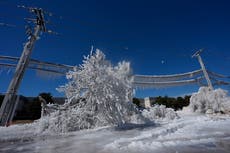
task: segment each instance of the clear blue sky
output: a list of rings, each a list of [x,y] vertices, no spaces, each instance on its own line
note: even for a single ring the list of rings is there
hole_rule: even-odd
[[[108,59],[115,63],[122,60],[130,61],[135,74],[168,74],[181,73],[198,69],[200,68],[198,61],[190,57],[198,48],[206,48],[202,56],[207,68],[215,72],[221,73],[226,75],[230,74],[230,2],[227,0],[210,1],[212,0],[157,0],[141,1],[129,0],[115,1],[101,0],[81,1],[77,0],[61,1],[41,0],[31,1],[25,0],[21,1],[5,0],[0,0],[0,22],[15,24],[15,28],[6,27],[0,26],[0,33],[1,42],[0,49],[0,55],[18,56],[22,53],[23,44],[26,40],[24,27],[26,23],[23,18],[31,16],[26,10],[15,7],[19,5],[33,6],[40,7],[57,15],[53,17],[49,17],[51,22],[47,27],[61,34],[61,36],[43,34],[37,43],[33,52],[32,58],[45,61],[74,65],[78,65],[82,63],[83,55],[89,54],[91,45],[102,50],[106,55]],[[27,96],[35,96],[42,92],[50,92],[55,96],[62,96],[54,89],[68,81],[64,78],[46,79],[37,76],[35,71],[29,69],[26,73],[20,88],[19,93]],[[148,90],[137,90],[136,95],[138,97],[165,95],[172,96],[178,96],[193,92],[198,90],[198,86],[188,86],[164,89]],[[2,93],[6,91],[13,73],[6,74],[7,70],[0,74],[0,92]],[[225,89],[230,90],[228,85]]]

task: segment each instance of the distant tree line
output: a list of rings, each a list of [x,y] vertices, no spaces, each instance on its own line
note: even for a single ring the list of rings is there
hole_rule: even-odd
[[[41,103],[39,100],[38,96],[40,96],[44,98],[47,102],[54,103],[51,93],[47,93],[43,92],[45,93],[41,93],[36,97],[29,101],[28,98],[24,97],[22,97],[24,104],[20,107],[23,107],[19,110],[17,110],[15,115],[14,120],[35,120],[40,118],[41,116]],[[191,96],[179,97],[175,98],[166,96],[162,97],[163,96],[157,96],[159,97],[155,97],[155,99],[151,104],[152,106],[156,104],[163,105],[164,105],[169,108],[173,108],[175,110],[179,110],[183,108],[184,107],[189,105],[189,101]],[[133,98],[133,103],[137,105],[137,106],[141,108],[142,107],[141,102],[139,98]],[[0,95],[0,107],[2,103],[2,102],[4,98],[4,95]]]
[[[189,105],[190,97],[192,97],[187,95],[184,97],[177,97],[177,98],[165,96],[164,97],[160,96],[154,98],[156,99],[151,103],[152,106],[156,104],[163,105],[164,105],[168,108],[173,108],[175,110],[179,110],[183,108],[184,107]],[[133,103],[137,105],[139,107],[141,107],[141,103],[140,99],[137,98],[133,98]]]
[[[180,97],[174,98],[166,96],[162,97],[160,96],[156,98],[155,104],[164,105],[169,108],[173,108],[175,110],[179,110],[183,108],[184,107],[189,105],[190,98],[191,96]]]
[[[54,103],[51,93],[40,93],[39,95],[31,100],[25,97],[21,97],[21,100],[23,100],[23,103],[20,109],[16,110],[15,115],[13,119],[14,120],[35,120],[40,118],[41,116],[41,103],[38,97],[39,96],[43,97],[46,101],[50,103]],[[0,95],[0,107],[2,103],[4,98],[4,95]]]

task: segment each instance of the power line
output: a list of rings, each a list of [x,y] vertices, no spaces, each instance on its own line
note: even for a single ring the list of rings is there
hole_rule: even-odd
[[[11,28],[14,27],[12,28],[16,27],[16,25],[4,23],[0,22],[0,26],[11,27]]]

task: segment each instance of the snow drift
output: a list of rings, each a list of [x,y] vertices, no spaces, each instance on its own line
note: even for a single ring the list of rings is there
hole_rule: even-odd
[[[227,96],[228,92],[222,89],[219,89],[211,90],[207,87],[201,87],[197,93],[192,94],[191,98],[190,99],[190,105],[188,106],[190,110],[194,111],[192,112],[207,113],[230,113],[230,97]]]

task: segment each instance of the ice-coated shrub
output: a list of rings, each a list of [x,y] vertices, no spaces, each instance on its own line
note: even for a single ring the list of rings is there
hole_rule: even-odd
[[[219,112],[225,113],[229,113],[230,111],[230,96],[229,98],[227,94],[228,94],[226,90],[220,89],[211,90],[207,87],[201,87],[197,93],[192,94],[191,98],[190,99],[190,103],[189,107],[193,112],[206,113],[221,113]]]
[[[147,118],[153,121],[157,119],[166,119],[170,120],[174,119],[178,117],[175,111],[171,108],[166,108],[166,106],[164,105],[154,105],[154,106],[147,109],[145,109],[142,111],[142,115],[146,118]]]

